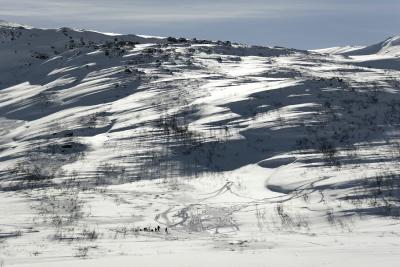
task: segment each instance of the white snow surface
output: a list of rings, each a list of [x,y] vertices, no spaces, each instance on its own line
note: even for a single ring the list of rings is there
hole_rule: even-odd
[[[397,266],[399,259],[400,175],[399,170],[400,80],[399,37],[394,37],[376,45],[360,48],[349,47],[311,51],[243,45],[230,43],[130,35],[113,35],[90,31],[68,29],[38,29],[16,24],[0,22],[0,266],[345,266]]]
[[[400,56],[400,35],[391,37],[382,42],[368,46],[355,46],[335,47],[323,49],[314,50],[314,51],[322,53],[334,54],[338,54],[350,56],[365,55],[374,55],[374,54],[391,56],[392,57],[396,57]]]

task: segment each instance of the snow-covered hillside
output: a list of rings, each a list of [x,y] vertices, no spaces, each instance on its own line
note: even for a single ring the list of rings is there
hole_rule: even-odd
[[[400,55],[400,35],[389,38],[382,42],[373,45],[367,46],[356,46],[338,47],[323,49],[315,50],[321,53],[338,54],[351,56],[372,55],[385,55],[395,57]]]
[[[400,93],[400,37],[394,37],[376,45],[359,48],[351,47],[309,51],[272,47],[250,46],[226,42],[109,34],[73,29],[38,29],[2,22],[0,30],[0,266],[107,266],[118,263],[122,266],[225,266],[337,266],[373,266],[386,263],[391,266],[398,262],[400,201]]]

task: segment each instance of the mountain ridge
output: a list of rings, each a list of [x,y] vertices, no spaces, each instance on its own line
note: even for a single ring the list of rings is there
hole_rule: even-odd
[[[343,55],[350,56],[358,56],[378,54],[381,55],[393,56],[396,57],[400,55],[400,35],[397,35],[390,37],[381,42],[372,45],[362,46],[354,46],[336,47],[321,49],[314,50],[314,51],[323,53]]]

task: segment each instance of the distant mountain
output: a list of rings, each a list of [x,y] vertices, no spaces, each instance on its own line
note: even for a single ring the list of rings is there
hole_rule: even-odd
[[[26,25],[10,22],[4,20],[0,20],[0,27],[9,27],[16,28],[21,27],[29,29],[33,28],[33,27]]]
[[[367,46],[359,46],[353,47],[355,46],[338,47],[323,49],[315,50],[322,53],[337,54],[351,56],[372,55],[376,54],[377,55],[396,56],[400,56],[400,35],[386,39],[385,41],[373,45]]]

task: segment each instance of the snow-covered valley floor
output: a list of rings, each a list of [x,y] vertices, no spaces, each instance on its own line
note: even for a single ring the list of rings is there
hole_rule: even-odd
[[[109,35],[90,31],[67,29],[47,30],[2,24],[0,31],[0,266],[266,266],[396,266],[400,258],[400,135],[400,37],[394,37],[373,46],[336,48],[313,51],[249,46],[227,42],[145,37],[132,35]]]

